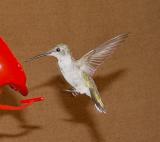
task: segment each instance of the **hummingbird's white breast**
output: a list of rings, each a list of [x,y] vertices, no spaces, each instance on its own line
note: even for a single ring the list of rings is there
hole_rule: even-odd
[[[64,59],[60,60],[58,60],[58,64],[61,72],[65,79],[71,86],[75,88],[78,93],[83,94],[89,95],[89,90],[85,85],[84,80],[82,75],[82,71],[77,67],[74,61],[73,59],[72,61],[72,59],[68,57],[64,57]]]

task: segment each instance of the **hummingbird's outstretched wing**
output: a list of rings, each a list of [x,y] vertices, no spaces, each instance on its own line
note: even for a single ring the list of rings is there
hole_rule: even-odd
[[[83,56],[78,61],[77,59],[76,63],[80,68],[82,70],[92,76],[93,76],[94,72],[95,72],[99,65],[101,65],[106,57],[109,57],[120,43],[123,42],[128,35],[129,34],[123,33],[125,34],[121,34],[115,37],[108,41],[107,41],[98,47],[92,50]]]

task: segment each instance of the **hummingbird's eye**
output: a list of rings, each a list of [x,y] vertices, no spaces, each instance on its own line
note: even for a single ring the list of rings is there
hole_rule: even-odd
[[[59,52],[60,52],[60,48],[57,48],[56,51]]]

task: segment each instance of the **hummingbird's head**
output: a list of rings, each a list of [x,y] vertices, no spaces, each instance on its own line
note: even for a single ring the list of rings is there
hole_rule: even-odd
[[[60,59],[66,56],[70,55],[70,51],[68,47],[69,46],[63,43],[59,43],[61,44],[58,44],[52,49],[47,52],[39,54],[39,55],[32,57],[25,61],[26,62],[31,61],[37,59],[41,58],[39,57],[49,56],[53,56],[57,58],[58,59]]]
[[[70,51],[68,47],[69,46],[63,43],[59,43],[61,44],[57,44],[53,49],[49,51],[48,56],[53,56],[59,59],[60,58],[64,57],[65,56],[70,55]]]

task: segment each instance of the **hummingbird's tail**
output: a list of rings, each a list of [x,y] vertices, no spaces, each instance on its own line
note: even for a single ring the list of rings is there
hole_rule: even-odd
[[[92,88],[88,89],[90,90],[91,97],[95,104],[95,106],[98,112],[99,111],[101,113],[106,113],[106,111],[103,103],[100,96],[97,92],[98,91],[94,91],[96,90]]]

